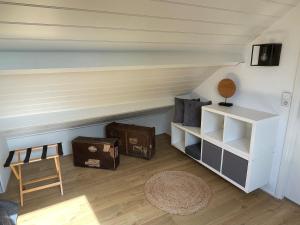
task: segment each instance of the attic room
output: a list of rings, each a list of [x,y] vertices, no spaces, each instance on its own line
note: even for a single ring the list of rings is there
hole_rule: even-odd
[[[100,225],[157,225],[161,224],[186,225],[300,225],[300,53],[300,0],[111,0],[43,0],[7,0],[0,3],[0,225],[79,225],[83,224]]]

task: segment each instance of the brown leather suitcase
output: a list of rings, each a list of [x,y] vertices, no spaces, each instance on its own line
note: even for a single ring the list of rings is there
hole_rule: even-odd
[[[118,139],[114,138],[99,138],[81,137],[77,137],[72,141],[73,153],[73,160],[75,166],[84,167],[96,168],[107,169],[115,169],[118,167],[119,163],[118,143]]]
[[[106,136],[109,138],[119,138],[119,153],[127,155],[142,158],[148,159],[148,160],[152,158],[155,153],[155,127],[147,127],[132,125],[113,122],[106,126]]]

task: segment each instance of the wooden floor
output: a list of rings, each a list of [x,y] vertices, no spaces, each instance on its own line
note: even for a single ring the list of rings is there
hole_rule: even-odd
[[[161,135],[157,137],[157,153],[151,161],[122,156],[120,165],[116,171],[78,168],[73,167],[71,156],[63,157],[62,162],[63,179],[65,196],[60,196],[59,188],[40,191],[25,196],[25,205],[21,210],[18,225],[60,225],[64,224],[85,225],[124,225],[129,224],[160,225],[169,225],[173,224],[182,225],[214,225],[218,224],[239,225],[292,225],[300,224],[300,207],[286,200],[282,201],[274,199],[267,194],[259,190],[250,194],[246,194],[219,177],[170,146],[169,136]],[[212,189],[213,195],[208,207],[192,215],[186,216],[170,215],[150,205],[144,197],[144,184],[152,175],[164,170],[176,170],[187,171],[204,179]],[[23,170],[25,174],[50,175],[55,166],[46,163],[37,163]],[[0,197],[18,201],[18,189],[17,182],[13,176],[9,183],[8,192]]]

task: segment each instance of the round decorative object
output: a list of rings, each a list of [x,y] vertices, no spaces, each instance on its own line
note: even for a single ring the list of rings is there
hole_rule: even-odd
[[[229,98],[233,96],[234,95],[236,90],[236,86],[233,80],[229,79],[224,79],[220,81],[218,85],[218,90],[221,96],[225,98]]]
[[[146,182],[145,187],[145,195],[148,201],[153,205],[158,208],[171,214],[186,215],[192,214],[201,209],[206,207],[208,203],[211,196],[211,192],[208,186],[201,178],[186,172],[180,171],[166,171],[157,174],[153,176]]]

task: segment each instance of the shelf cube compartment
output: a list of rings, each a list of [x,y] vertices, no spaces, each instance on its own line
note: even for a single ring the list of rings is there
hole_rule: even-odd
[[[251,124],[247,122],[228,117],[226,117],[225,120],[224,134],[223,139],[224,137],[224,142],[230,150],[236,151],[236,153],[240,153],[246,159],[248,154],[249,155],[251,139],[252,129],[252,124]]]
[[[185,131],[175,126],[172,126],[171,131],[172,135],[171,144],[175,147],[182,151],[183,153],[185,149]]]
[[[190,133],[186,132],[185,137],[185,146],[188,146],[196,144],[201,143],[201,138],[198,137]]]
[[[218,171],[220,171],[222,156],[222,149],[219,147],[209,142],[203,140],[202,155],[202,162],[208,165]]]
[[[232,153],[225,150],[224,151],[223,155],[222,174],[229,178],[243,187],[245,187],[246,183],[248,166],[248,161]]]
[[[201,128],[202,134],[208,138],[221,142],[223,141],[223,137],[224,121],[224,116],[216,113],[204,110],[202,112],[202,121]]]
[[[193,135],[189,133],[186,133],[185,140],[185,153],[192,157],[193,158],[197,160],[201,160],[201,150],[202,146],[201,144],[201,140],[200,138]]]

